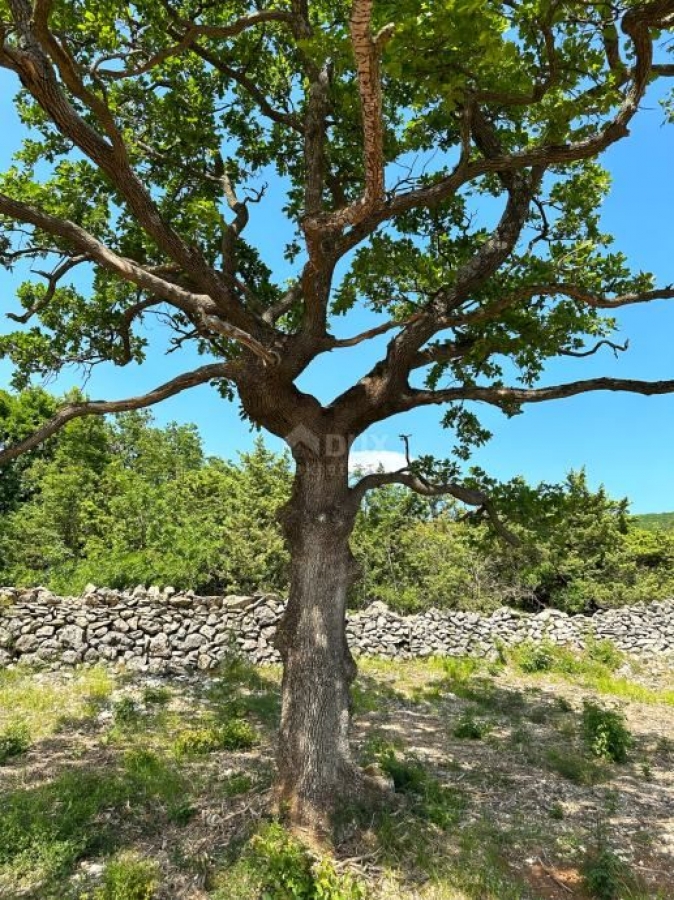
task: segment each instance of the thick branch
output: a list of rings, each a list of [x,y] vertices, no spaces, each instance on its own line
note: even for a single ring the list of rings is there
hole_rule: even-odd
[[[58,411],[56,415],[30,436],[22,441],[9,447],[0,447],[0,466],[5,464],[31,450],[63,428],[69,421],[85,416],[118,413],[147,407],[192,387],[212,381],[233,377],[233,368],[231,364],[221,363],[204,366],[191,372],[181,375],[143,395],[116,401],[89,401],[67,404]]]
[[[630,85],[614,118],[593,134],[580,140],[559,145],[545,145],[512,153],[501,153],[492,158],[478,159],[466,164],[464,156],[451,173],[432,184],[392,197],[375,208],[340,240],[340,254],[346,253],[373,232],[380,224],[412,209],[435,206],[454,194],[464,185],[486,174],[495,173],[517,172],[530,167],[547,167],[593,158],[629,134],[629,125],[636,112],[649,84],[652,74],[669,74],[667,66],[662,73],[653,67],[653,50],[650,30],[671,24],[674,13],[674,0],[656,0],[650,3],[638,5],[628,10],[622,18],[622,30],[632,40],[636,61],[630,72]]]
[[[605,377],[596,378],[539,388],[498,387],[494,386],[468,386],[444,389],[433,391],[411,389],[401,397],[397,412],[403,411],[426,405],[441,404],[458,401],[470,401],[485,402],[501,408],[515,408],[523,404],[540,402],[571,397],[580,394],[601,391],[624,392],[634,393],[650,396],[674,393],[674,380],[646,381]]]
[[[198,250],[189,246],[163,219],[149,193],[129,164],[125,146],[106,102],[85,86],[81,72],[63,44],[59,42],[49,30],[47,22],[51,3],[46,0],[40,3],[34,20],[30,5],[24,0],[9,0],[20,39],[21,49],[0,47],[0,65],[13,70],[19,75],[24,86],[52,120],[62,134],[69,138],[107,176],[123,197],[139,223],[165,253],[191,275],[203,290],[207,291],[233,324],[250,331],[255,330],[256,322],[236,299],[216,272],[207,264]],[[90,109],[105,132],[108,140],[101,136],[76,110],[68,100],[57,79],[52,64],[52,60],[69,91]]]

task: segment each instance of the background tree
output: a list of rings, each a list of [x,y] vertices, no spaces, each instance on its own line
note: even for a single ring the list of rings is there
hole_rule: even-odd
[[[279,794],[296,822],[321,822],[335,801],[365,788],[348,747],[349,685],[356,671],[343,635],[347,590],[358,573],[348,543],[360,502],[369,490],[396,482],[425,494],[447,493],[485,514],[506,535],[480,485],[460,482],[458,461],[487,436],[469,402],[487,403],[513,415],[524,405],[601,389],[658,394],[674,390],[674,383],[600,378],[534,388],[548,359],[613,350],[611,309],[674,295],[630,267],[600,228],[597,210],[609,182],[596,157],[626,136],[650,82],[673,73],[662,34],[674,24],[674,0],[610,3],[537,1],[436,3],[294,0],[251,9],[244,3],[136,3],[0,0],[0,65],[17,75],[18,109],[31,134],[0,182],[3,262],[46,260],[44,283],[26,282],[18,291],[24,312],[10,314],[22,327],[1,339],[0,351],[16,363],[16,387],[69,365],[141,361],[149,346],[138,322],[154,312],[171,329],[172,350],[192,341],[213,360],[142,395],[122,400],[70,402],[33,435],[2,451],[1,463],[32,449],[73,418],[142,408],[197,384],[215,383],[226,398],[236,394],[247,418],[289,442],[297,467],[283,523],[292,558],[290,599],[277,641],[284,663],[282,720],[278,754]],[[429,404],[446,407],[443,422],[458,434],[456,458],[438,467],[423,459],[393,474],[371,474],[349,484],[348,449],[357,434],[389,416]],[[266,200],[252,179],[262,172],[281,176],[287,190],[288,258],[297,264],[297,280],[281,287],[244,236],[253,203]],[[387,334],[391,337],[380,362],[328,406],[296,387],[297,379],[317,357]],[[381,313],[381,324],[344,340],[331,334],[331,319],[358,304]],[[500,209],[492,228],[479,212],[487,198]],[[74,275],[80,268],[90,273],[90,284]]]

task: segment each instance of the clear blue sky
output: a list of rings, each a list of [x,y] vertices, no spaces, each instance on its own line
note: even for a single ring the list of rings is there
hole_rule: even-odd
[[[494,432],[494,439],[474,456],[473,461],[500,479],[522,474],[530,481],[560,481],[570,469],[585,466],[592,485],[604,484],[613,496],[629,496],[634,512],[674,510],[674,396],[650,398],[619,394],[598,393],[524,408],[523,414],[509,421],[490,408],[481,411],[483,420]],[[634,125],[631,138],[614,146],[602,160],[614,176],[614,185],[603,211],[603,227],[616,236],[616,247],[628,255],[634,268],[652,271],[660,284],[674,283],[674,126],[663,127],[663,114],[656,97],[650,96]],[[621,338],[630,337],[630,349],[617,360],[609,353],[584,360],[568,360],[549,366],[545,380],[549,383],[601,375],[650,379],[674,378],[674,300],[626,309],[620,312]],[[205,386],[173,398],[154,408],[158,421],[196,422],[209,453],[232,457],[251,446],[254,436],[232,406],[224,403],[213,390]],[[85,387],[91,398],[118,398],[141,392],[200,362],[194,353],[155,355],[141,367],[98,367]],[[448,456],[453,436],[439,428],[440,411],[422,410],[386,421],[361,439],[358,449],[399,451],[401,432],[412,434],[413,452]],[[321,358],[301,379],[300,386],[327,401],[367,369],[384,347],[375,343]],[[281,185],[272,183],[263,205],[252,207],[252,220],[246,235],[260,247],[264,258],[282,278],[292,275],[282,257]],[[11,101],[15,86],[10,74],[0,71],[0,167],[6,167],[23,134]],[[17,280],[0,269],[0,329],[9,330],[3,314],[17,307],[14,295]],[[366,312],[338,322],[335,332],[354,334],[370,321]],[[79,382],[73,372],[49,387],[57,391]],[[7,385],[10,367],[0,362],[0,388]]]

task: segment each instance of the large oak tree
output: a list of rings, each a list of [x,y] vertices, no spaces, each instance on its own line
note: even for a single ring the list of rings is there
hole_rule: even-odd
[[[674,74],[666,53],[674,21],[674,0],[578,2],[551,0],[271,0],[250,5],[242,0],[138,0],[130,4],[101,0],[0,0],[0,65],[16,76],[16,105],[28,132],[12,167],[0,177],[0,254],[4,266],[30,264],[37,275],[18,289],[23,310],[6,313],[19,327],[0,338],[0,351],[16,365],[15,386],[74,364],[141,362],[148,349],[148,317],[170,329],[172,352],[194,344],[209,360],[138,397],[70,403],[28,438],[0,451],[0,464],[31,450],[75,417],[143,408],[198,384],[213,383],[225,398],[236,396],[247,419],[289,442],[296,464],[295,487],[282,519],[292,557],[292,586],[277,642],[284,661],[283,704],[278,755],[278,791],[297,823],[320,824],[336,801],[366,788],[349,752],[349,687],[356,671],[343,634],[347,591],[357,572],[348,543],[359,503],[368,490],[396,482],[425,494],[448,493],[483,513],[507,536],[483,489],[460,478],[458,460],[486,436],[474,410],[487,403],[513,415],[524,405],[601,390],[659,394],[674,391],[674,380],[655,382],[601,378],[536,387],[547,360],[622,349],[612,338],[612,309],[674,296],[674,291],[631,269],[600,228],[598,208],[609,182],[597,160],[607,148],[626,137],[651,82]],[[444,423],[458,435],[456,459],[439,465],[411,461],[399,472],[348,479],[348,447],[365,429],[395,414],[430,405],[444,408]],[[315,359],[386,335],[386,350],[374,367],[326,406],[295,383]],[[263,178],[277,178],[286,192],[287,258],[296,268],[295,280],[282,286],[245,236],[249,218],[268,215]],[[359,307],[379,313],[380,324],[347,338],[334,337],[334,318]]]

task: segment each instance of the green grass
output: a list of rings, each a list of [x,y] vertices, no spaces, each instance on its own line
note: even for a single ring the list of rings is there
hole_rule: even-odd
[[[18,722],[27,729],[32,742],[51,736],[76,721],[90,718],[96,714],[109,697],[114,687],[114,679],[102,665],[77,671],[72,678],[61,678],[47,682],[44,678],[20,667],[10,670],[0,670],[0,732]]]
[[[544,642],[537,647],[525,642],[510,651],[511,660],[519,669],[527,674],[550,674],[559,676],[570,682],[600,693],[647,704],[662,704],[674,706],[674,690],[649,688],[637,682],[615,674],[615,670],[625,661],[625,656],[608,641],[589,642],[586,650],[582,652]]]

